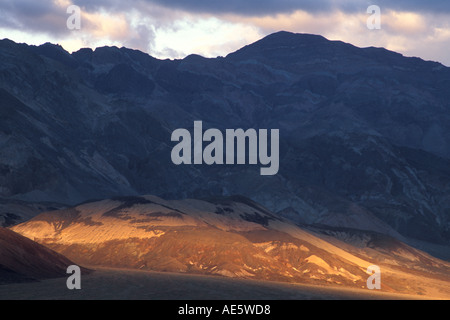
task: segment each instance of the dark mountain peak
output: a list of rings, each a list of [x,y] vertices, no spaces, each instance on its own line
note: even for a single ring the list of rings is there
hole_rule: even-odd
[[[50,42],[47,42],[43,44],[36,47],[43,49],[51,49],[58,50],[58,51],[67,53],[60,44],[54,44]]]
[[[82,48],[77,51],[72,53],[72,56],[76,59],[80,61],[82,61],[91,60],[94,51],[90,48]]]
[[[0,48],[5,49],[3,48],[14,47],[18,45],[16,42],[15,42],[7,38],[5,38],[0,40]]]
[[[185,62],[199,62],[201,63],[209,59],[197,54],[191,54],[182,59]]]
[[[115,64],[124,62],[124,57],[123,53],[118,47],[114,46],[105,46],[101,47],[97,47],[93,52],[92,58],[94,63],[99,64]]]
[[[136,63],[150,71],[155,69],[157,65],[160,60],[150,55],[149,54],[136,49],[132,49],[124,47],[120,47],[120,51],[122,54],[133,62]]]
[[[159,60],[142,51],[134,49],[131,49],[124,47],[119,48],[115,46],[102,46],[104,47],[99,47],[94,50],[87,48],[82,49],[72,54],[77,60],[95,65],[102,65],[109,64],[116,65],[120,64],[139,65],[150,70],[154,69],[155,65]]]
[[[319,35],[304,33],[295,33],[284,31],[280,31],[271,34],[258,41],[259,42],[267,44],[284,44],[289,45],[293,43],[297,44],[300,43],[322,43],[328,41],[325,37]]]
[[[17,43],[9,39],[0,40],[0,62],[5,63],[16,61],[20,61],[25,64],[34,65],[42,65],[42,60],[36,52],[34,52],[33,47],[28,45],[24,43]]]
[[[103,47],[98,47],[94,49],[94,52],[98,53],[109,52],[120,52],[120,49],[116,46],[101,46]]]
[[[278,60],[283,59],[286,63],[294,57],[294,60],[298,60],[300,56],[309,56],[316,55],[325,48],[330,48],[335,42],[328,40],[322,36],[313,34],[293,33],[284,31],[280,31],[267,36],[258,41],[244,47],[235,52],[228,55],[227,58],[236,59],[240,59],[249,57],[254,58],[262,58],[270,60]],[[342,43],[337,46],[354,47],[349,44]]]
[[[59,62],[67,66],[74,67],[78,65],[77,61],[59,44],[54,44],[47,42],[39,46],[29,46],[33,51],[38,54]]]
[[[288,69],[292,70],[293,65],[311,66],[313,70],[327,70],[333,72],[355,73],[367,70],[368,66],[382,70],[392,72],[409,72],[414,71],[423,74],[437,71],[445,72],[446,67],[439,63],[425,60],[415,57],[406,57],[399,53],[378,47],[371,47],[363,48],[338,40],[329,40],[320,35],[296,33],[281,31],[269,35],[228,55],[227,59],[237,62],[252,60],[271,65],[290,66]]]

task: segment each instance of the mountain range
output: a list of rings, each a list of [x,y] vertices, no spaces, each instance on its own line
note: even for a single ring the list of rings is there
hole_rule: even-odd
[[[61,46],[48,43],[37,47],[6,40],[0,40],[0,191],[3,225],[13,225],[27,220],[39,212],[68,207],[63,215],[74,216],[72,206],[96,199],[152,194],[165,199],[224,197],[238,194],[257,202],[278,216],[321,233],[335,236],[344,228],[379,234],[404,242],[446,259],[450,258],[450,81],[450,68],[438,63],[409,57],[381,48],[361,48],[339,41],[330,41],[321,36],[277,32],[224,57],[209,58],[193,55],[177,60],[159,60],[137,50],[113,47],[80,50],[69,54]],[[172,131],[178,128],[191,129],[195,120],[202,120],[204,128],[271,128],[280,130],[280,169],[276,176],[260,176],[258,166],[244,165],[174,165],[170,159]],[[17,203],[33,211],[23,215],[17,209]]]

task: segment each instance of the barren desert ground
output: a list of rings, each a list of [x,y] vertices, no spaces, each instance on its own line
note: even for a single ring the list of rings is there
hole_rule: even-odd
[[[4,300],[55,299],[96,299],[139,300],[143,299],[154,300],[213,300],[217,299],[230,300],[273,300],[344,299],[423,299],[423,296],[393,294],[359,289],[338,288],[274,282],[234,279],[217,276],[192,275],[120,269],[96,268],[96,272],[82,277],[81,290],[68,290],[66,286],[66,278],[50,279],[39,282],[4,285],[0,285],[0,299]]]

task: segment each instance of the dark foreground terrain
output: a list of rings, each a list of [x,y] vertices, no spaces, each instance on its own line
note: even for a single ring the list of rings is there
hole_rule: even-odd
[[[98,268],[95,272],[82,277],[82,290],[67,290],[66,285],[66,279],[62,278],[45,280],[37,283],[28,283],[4,285],[0,285],[0,299],[90,299],[117,299],[124,300],[128,299],[175,300],[213,300],[217,299],[230,300],[275,300],[334,299],[423,299],[424,296],[395,294],[371,291],[367,289],[353,289],[334,287],[325,287],[308,285],[237,279],[233,279],[217,276],[208,276],[119,269]]]

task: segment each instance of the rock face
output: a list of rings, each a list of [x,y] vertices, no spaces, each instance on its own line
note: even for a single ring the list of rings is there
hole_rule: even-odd
[[[153,194],[166,198],[204,197],[242,194],[299,223],[356,228],[448,246],[450,242],[450,98],[450,69],[438,63],[407,57],[379,48],[360,48],[338,41],[330,41],[320,36],[279,32],[224,57],[208,59],[193,54],[181,60],[158,60],[138,51],[113,47],[85,49],[69,54],[60,47],[51,44],[35,47],[4,40],[0,41],[0,197],[34,201],[49,201],[72,204],[83,201],[121,195]],[[192,129],[194,120],[202,120],[205,128],[274,128],[280,130],[280,171],[275,177],[259,176],[259,166],[240,165],[230,166],[185,165],[175,166],[171,161],[171,132],[178,127]]]
[[[368,275],[366,271],[368,266],[376,264],[382,269],[384,291],[431,295],[439,292],[438,296],[450,296],[449,281],[450,264],[439,260],[380,233],[338,229],[328,230],[328,236],[323,230],[319,233],[302,228],[246,198],[238,196],[222,198],[173,200],[168,201],[154,196],[134,196],[91,202],[67,209],[44,213],[11,229],[54,250],[83,265],[127,268],[200,274],[219,275],[229,277],[341,286],[353,288],[365,288]]]
[[[64,277],[68,276],[66,272],[68,266],[75,264],[63,256],[31,240],[8,229],[0,227],[0,284],[5,284],[9,283],[33,281],[50,278]]]

